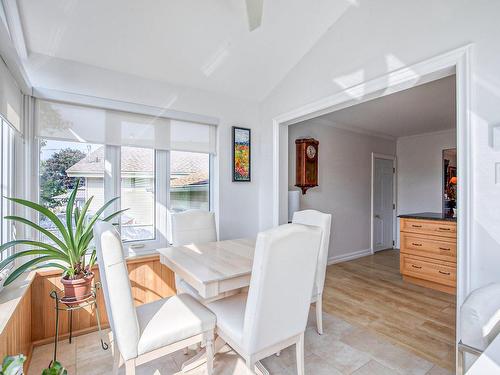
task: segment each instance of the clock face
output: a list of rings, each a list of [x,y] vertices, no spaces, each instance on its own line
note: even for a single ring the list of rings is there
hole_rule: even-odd
[[[311,145],[309,145],[306,150],[306,155],[307,153],[308,158],[313,159],[316,155],[316,150],[315,146]]]

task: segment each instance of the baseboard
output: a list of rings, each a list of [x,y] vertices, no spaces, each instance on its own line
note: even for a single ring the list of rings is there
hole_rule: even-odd
[[[345,254],[334,256],[328,258],[328,265],[347,261],[352,260],[369,255],[371,255],[371,249],[363,249],[365,250],[360,250],[352,252]]]

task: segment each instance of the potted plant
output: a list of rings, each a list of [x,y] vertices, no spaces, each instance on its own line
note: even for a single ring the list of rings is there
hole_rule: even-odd
[[[4,286],[9,285],[24,272],[33,268],[56,267],[63,270],[62,279],[66,301],[72,302],[80,301],[90,295],[93,277],[92,267],[95,263],[96,257],[95,249],[91,243],[93,238],[93,228],[97,220],[110,221],[125,211],[126,209],[118,211],[101,218],[102,213],[120,197],[112,199],[106,203],[91,216],[87,215],[90,205],[94,197],[87,200],[80,209],[74,205],[79,185],[78,180],[76,186],[70,195],[66,206],[65,219],[64,223],[56,214],[40,204],[17,198],[7,198],[11,201],[34,210],[47,219],[57,228],[58,235],[27,219],[17,216],[6,216],[5,219],[9,219],[31,227],[49,239],[51,243],[24,239],[11,241],[0,246],[0,252],[17,245],[27,245],[34,248],[17,252],[9,256],[0,263],[0,272],[17,258],[29,256],[36,256],[12,271],[4,281]],[[86,255],[91,254],[87,261]]]

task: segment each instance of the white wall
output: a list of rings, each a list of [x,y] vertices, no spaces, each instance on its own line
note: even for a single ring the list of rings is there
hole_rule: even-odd
[[[471,287],[475,288],[491,281],[500,281],[498,266],[500,261],[500,185],[495,183],[495,164],[500,162],[499,146],[491,137],[493,127],[500,124],[500,50],[498,20],[500,12],[500,2],[491,0],[468,1],[464,0],[426,0],[415,2],[395,0],[357,0],[350,9],[346,12],[263,102],[261,115],[264,127],[261,136],[263,143],[261,157],[267,161],[261,165],[260,223],[263,228],[272,226],[272,119],[281,114],[341,91],[345,88],[380,76],[405,66],[414,64],[470,43],[474,44],[471,68],[472,78],[472,99],[471,104],[473,159],[472,171],[473,201],[473,227],[471,247]]]
[[[216,203],[219,213],[220,239],[255,236],[259,227],[259,190],[259,174],[260,134],[258,130],[258,104],[213,93],[141,78],[96,67],[52,58],[50,63],[42,60],[31,61],[29,71],[38,73],[31,75],[34,87],[46,88],[85,95],[153,106],[215,117],[220,120],[218,131],[218,154],[214,164],[219,177],[218,195],[219,199]],[[233,183],[231,177],[231,128],[234,124],[252,129],[252,183]]]
[[[357,133],[321,124],[316,124],[313,119],[296,125],[290,126],[288,130],[289,142],[288,184],[290,190],[296,190],[295,183],[295,167],[296,163],[295,142],[296,138],[311,137],[319,140],[319,151],[318,172],[319,186],[308,190],[306,194],[301,196],[301,209],[315,209],[332,214],[332,228],[329,255],[330,261],[338,261],[360,252],[369,253],[370,249],[371,183],[371,152],[394,155],[396,151],[396,141]]]
[[[398,173],[397,177],[398,185],[398,214],[414,213],[421,212],[442,212],[442,185],[443,171],[442,150],[456,147],[456,132],[454,129],[446,131],[398,138],[397,143],[397,159]]]
[[[397,181],[397,214],[403,214],[425,212],[442,212],[442,185],[443,171],[442,150],[456,147],[456,129],[398,138],[397,143],[397,164],[398,168]],[[399,249],[399,219],[397,223],[398,228],[396,245]]]

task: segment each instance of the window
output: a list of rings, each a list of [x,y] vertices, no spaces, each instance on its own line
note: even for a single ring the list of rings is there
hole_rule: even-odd
[[[13,214],[13,204],[5,197],[12,197],[14,190],[14,175],[13,175],[15,159],[14,160],[15,138],[15,132],[8,122],[0,116],[0,165],[1,169],[0,178],[1,187],[0,202],[0,241],[2,244],[14,239],[14,226],[12,221],[3,219],[5,216]],[[3,259],[12,254],[13,249],[11,248],[0,253],[0,259]]]
[[[71,190],[79,178],[81,183],[76,204],[81,204],[94,195],[91,213],[114,197],[121,197],[108,211],[127,209],[117,220],[126,249],[131,252],[150,250],[168,245],[168,208],[178,212],[191,208],[210,210],[210,155],[216,152],[216,126],[175,120],[169,118],[45,100],[35,100],[35,131],[40,147],[40,202],[62,217]],[[53,230],[48,222],[41,222],[41,225]]]
[[[175,212],[182,211],[189,209],[197,209],[210,210],[210,158],[209,154],[175,151],[170,151],[170,209]]]
[[[151,149],[132,147],[121,147],[121,185],[120,204],[122,208],[129,208],[121,217],[121,233],[123,241],[133,241],[150,240],[155,238],[155,151]]]
[[[76,199],[76,205],[81,208],[85,202],[93,196],[93,200],[86,215],[91,216],[104,204],[104,146],[101,145],[45,139],[40,139],[40,161],[39,170],[40,176],[39,187],[40,203],[54,212],[65,223],[66,205],[71,192],[75,188],[77,180],[80,181]],[[51,222],[40,216],[40,225],[52,232],[59,233]],[[49,238],[43,238],[43,240],[50,242]]]

